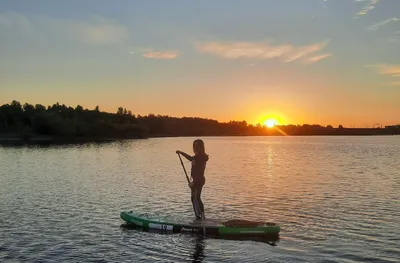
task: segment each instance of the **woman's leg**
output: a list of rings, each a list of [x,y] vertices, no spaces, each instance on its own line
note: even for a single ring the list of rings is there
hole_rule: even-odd
[[[201,214],[204,215],[204,205],[201,199],[202,186],[201,186],[197,188],[196,193],[196,198],[198,202]]]
[[[200,219],[201,217],[201,209],[199,209],[200,207],[198,196],[197,189],[194,185],[191,190],[191,199],[194,211],[196,218]]]

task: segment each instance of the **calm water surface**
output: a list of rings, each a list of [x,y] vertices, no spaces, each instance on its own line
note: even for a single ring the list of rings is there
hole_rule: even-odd
[[[162,234],[122,228],[119,213],[123,210],[135,210],[186,219],[193,219],[190,194],[183,171],[175,151],[179,149],[191,153],[192,138],[165,138],[120,142],[98,145],[43,147],[0,148],[0,262],[400,262],[400,136],[382,137],[266,137],[204,138],[210,159],[207,166],[203,199],[208,217],[226,219],[236,218],[261,219],[276,222],[281,225],[280,239],[273,245],[262,242],[203,238],[187,234]],[[188,162],[185,169],[191,170]]]

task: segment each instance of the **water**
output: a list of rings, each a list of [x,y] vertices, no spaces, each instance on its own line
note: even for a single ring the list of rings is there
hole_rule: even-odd
[[[207,217],[227,218],[261,219],[279,223],[281,227],[280,239],[274,244],[262,242],[203,238],[188,234],[162,234],[122,228],[119,213],[123,210],[135,210],[182,218],[194,218],[186,180],[178,156],[174,153],[178,149],[191,153],[192,138],[161,138],[145,140],[136,140],[97,145],[93,144],[76,146],[0,148],[0,262],[400,262],[400,136],[377,137],[234,137],[204,138],[207,152],[210,156],[206,171],[206,184],[203,194]],[[185,162],[188,172],[189,163]]]

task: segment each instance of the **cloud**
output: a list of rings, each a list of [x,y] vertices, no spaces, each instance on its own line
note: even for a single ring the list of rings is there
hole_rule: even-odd
[[[390,39],[391,42],[398,42],[400,38],[400,31],[396,31],[396,33],[395,31]]]
[[[319,61],[329,57],[333,55],[328,53],[327,53],[325,54],[319,55],[312,57],[308,59],[307,59],[305,63],[309,64],[311,63],[315,63]]]
[[[73,41],[90,45],[103,46],[120,44],[128,40],[130,36],[128,31],[125,27],[118,25],[99,16],[91,16],[84,20],[76,20],[57,18],[48,16],[34,15],[29,16],[13,12],[8,12],[4,13],[0,13],[0,33],[11,41],[15,41],[15,37],[24,37],[28,40],[39,40],[43,43],[54,43],[58,41],[62,43],[66,41]]]
[[[254,59],[271,59],[278,58],[286,62],[292,62],[298,60],[323,49],[327,46],[328,42],[321,42],[305,46],[295,46],[290,44],[274,45],[268,43],[258,42],[209,42],[205,43],[196,44],[196,48],[199,52],[206,53],[229,59],[249,58]]]
[[[323,0],[322,3],[324,8],[327,9],[328,7],[328,0]]]
[[[179,53],[180,52],[174,51],[154,51],[150,49],[151,50],[147,50],[143,55],[143,57],[151,59],[174,59],[178,57]]]
[[[129,35],[127,30],[123,26],[114,25],[106,21],[97,21],[92,23],[84,22],[80,22],[71,24],[72,29],[76,32],[78,37],[85,43],[92,45],[113,45],[120,44],[127,40]]]
[[[357,2],[367,2],[367,3],[358,13],[358,15],[365,15],[369,12],[374,9],[376,5],[381,1],[379,0],[354,0]]]
[[[369,28],[369,30],[374,31],[378,30],[381,27],[392,22],[395,22],[400,21],[400,19],[398,18],[393,17],[377,23]]]
[[[295,48],[294,52],[288,56],[290,57],[284,61],[289,62],[290,62],[301,58],[309,54],[322,50],[327,44],[327,42],[323,42],[325,43],[318,43],[311,45],[303,47]]]
[[[377,67],[379,71],[379,74],[384,75],[388,75],[394,77],[400,77],[400,65],[393,65],[379,64],[374,66]]]
[[[17,30],[22,31],[25,33],[34,33],[33,25],[31,21],[26,17],[25,16],[18,13],[10,12],[6,12],[8,13],[0,13],[0,27],[4,30]]]
[[[398,65],[378,64],[376,65],[365,65],[368,67],[374,67],[378,69],[378,73],[381,75],[383,75],[391,77],[392,80],[397,80],[383,84],[386,86],[400,86],[400,81],[397,81],[400,76],[400,64]]]

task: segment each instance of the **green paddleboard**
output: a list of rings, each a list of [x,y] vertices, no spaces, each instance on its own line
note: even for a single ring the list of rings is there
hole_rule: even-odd
[[[189,221],[170,220],[165,217],[161,217],[153,215],[149,215],[146,213],[136,213],[132,211],[124,211],[120,213],[121,219],[130,224],[146,229],[159,230],[168,232],[181,233],[185,232],[202,233],[205,231],[207,235],[236,235],[243,236],[266,235],[277,235],[280,231],[280,226],[275,223],[250,221],[246,220],[235,220],[223,221],[212,219]]]

